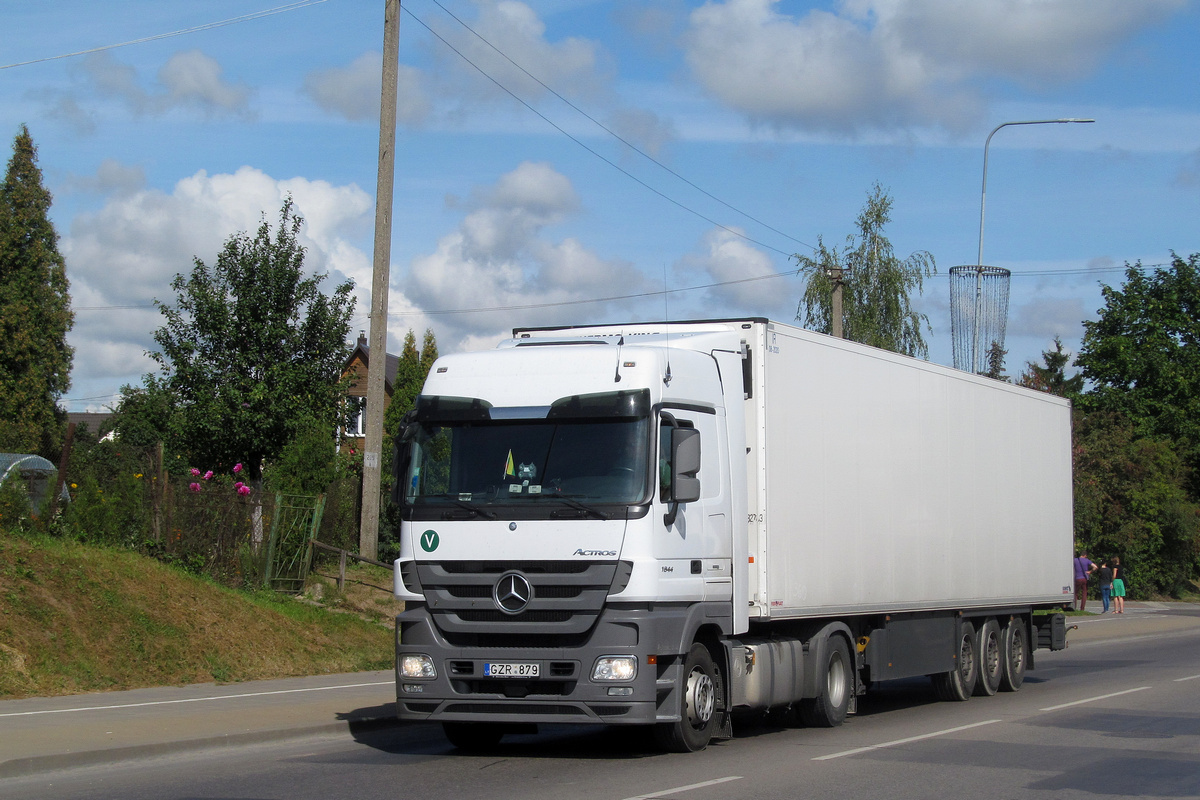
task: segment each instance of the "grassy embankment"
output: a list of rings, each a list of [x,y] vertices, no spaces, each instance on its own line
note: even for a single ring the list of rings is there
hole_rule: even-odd
[[[13,536],[0,531],[0,699],[210,682],[227,682],[391,668],[394,660],[393,616],[399,605],[383,588],[390,586],[390,572],[373,567],[354,568],[345,592],[337,592],[335,581],[314,577],[309,583],[322,582],[321,605],[273,592],[237,592],[129,551],[95,547],[43,537]]]

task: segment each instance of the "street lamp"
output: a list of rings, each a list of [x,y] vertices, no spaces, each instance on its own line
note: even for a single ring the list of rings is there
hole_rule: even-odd
[[[982,184],[979,241],[976,270],[976,292],[973,325],[971,368],[972,373],[978,373],[978,336],[980,320],[982,313],[982,279],[984,271],[982,259],[983,249],[988,157],[991,138],[1002,128],[1015,125],[1060,124],[1065,123],[1093,123],[1095,119],[1071,118],[1043,120],[1013,121],[1002,123],[992,130],[985,141]]]

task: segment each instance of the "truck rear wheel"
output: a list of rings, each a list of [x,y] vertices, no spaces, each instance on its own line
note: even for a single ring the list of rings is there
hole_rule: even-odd
[[[715,667],[709,652],[702,643],[694,643],[689,651],[684,664],[679,691],[681,695],[681,718],[678,722],[660,723],[655,726],[655,737],[661,747],[670,752],[694,752],[704,749],[711,739],[716,726],[718,683]]]
[[[467,752],[478,752],[490,750],[498,745],[505,733],[499,725],[489,723],[445,722],[442,725],[445,736],[454,747]]]
[[[1015,617],[1003,629],[1001,638],[1002,646],[1002,667],[1000,685],[1000,689],[1007,692],[1015,692],[1022,686],[1027,666],[1026,635],[1026,629],[1023,618]]]
[[[946,701],[964,701],[969,700],[976,682],[978,670],[977,650],[977,640],[973,626],[968,622],[962,622],[958,642],[956,668],[944,673],[932,675],[933,686],[939,698]]]
[[[836,727],[844,721],[847,715],[854,682],[848,646],[843,638],[835,635],[830,637],[826,645],[823,662],[818,665],[818,696],[798,702],[797,711],[802,724],[811,727]]]
[[[977,696],[992,696],[997,692],[1002,679],[1004,652],[999,624],[993,619],[988,619],[981,627],[978,634],[979,659],[978,676],[973,693]]]

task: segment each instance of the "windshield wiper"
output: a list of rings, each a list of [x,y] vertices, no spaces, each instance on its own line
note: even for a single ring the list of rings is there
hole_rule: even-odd
[[[606,520],[611,519],[610,515],[584,503],[580,502],[569,496],[558,494],[544,494],[539,497],[550,500],[560,502],[573,508],[583,512],[594,516],[599,519]]]
[[[451,503],[474,514],[490,520],[499,519],[496,514],[478,506],[474,503],[460,499],[455,495],[447,493],[448,494],[425,495],[424,498],[435,498],[449,501]]]

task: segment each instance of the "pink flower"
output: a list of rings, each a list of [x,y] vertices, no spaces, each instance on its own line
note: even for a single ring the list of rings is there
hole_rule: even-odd
[[[236,474],[241,472],[244,466],[240,463],[237,463],[233,468],[233,473]]]
[[[201,492],[201,486],[198,482],[194,482],[189,484],[189,489],[194,492]]]
[[[234,487],[235,489],[239,489],[243,487],[245,485],[243,482],[239,481],[234,483]]]
[[[209,470],[204,474],[203,478],[206,482],[212,479],[214,475],[213,471]]]
[[[250,486],[242,485],[236,490],[239,495],[249,495],[251,492]]]
[[[196,468],[191,468],[190,473],[192,476],[197,477],[201,475],[200,469]]]

